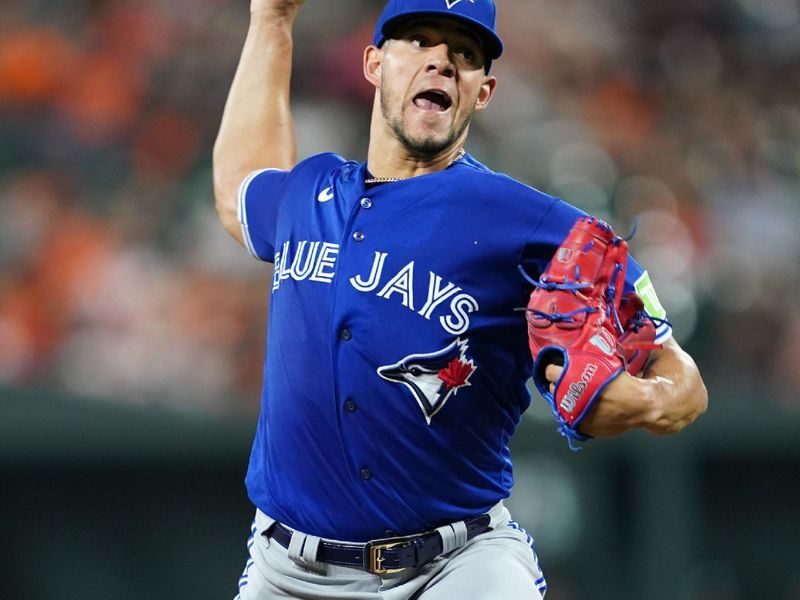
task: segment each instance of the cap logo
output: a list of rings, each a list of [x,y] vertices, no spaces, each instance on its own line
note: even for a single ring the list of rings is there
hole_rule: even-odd
[[[448,9],[452,9],[455,5],[459,4],[462,0],[445,0]],[[470,0],[468,1],[474,4],[475,0]]]
[[[439,15],[443,17],[452,18],[479,40],[483,48],[485,56],[484,70],[488,74],[492,61],[500,57],[503,51],[503,44],[496,30],[496,0],[388,0],[375,25],[373,43],[378,48],[393,33],[392,28],[403,20],[416,17],[430,18]]]

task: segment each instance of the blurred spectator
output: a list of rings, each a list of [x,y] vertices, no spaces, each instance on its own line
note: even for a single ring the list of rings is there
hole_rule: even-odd
[[[198,410],[256,410],[270,272],[235,247],[215,222],[209,167],[211,146],[247,25],[247,4],[208,0],[75,0],[67,2],[4,3],[0,10],[0,382],[18,386],[46,386],[123,402],[160,402]],[[650,271],[680,339],[698,359],[707,381],[762,381],[779,390],[800,392],[795,360],[800,352],[800,326],[765,328],[797,312],[800,295],[800,184],[800,7],[784,0],[644,4],[626,0],[501,0],[499,26],[508,50],[494,68],[501,82],[495,105],[476,120],[470,151],[491,166],[569,200],[626,231],[639,219],[633,250]],[[296,48],[295,105],[301,155],[330,149],[363,161],[371,92],[357,65],[379,6],[375,0],[340,0],[309,5],[297,25],[304,42]],[[777,345],[785,349],[783,362],[772,366],[766,357]]]

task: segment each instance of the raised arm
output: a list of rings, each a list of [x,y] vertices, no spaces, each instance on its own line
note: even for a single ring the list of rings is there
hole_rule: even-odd
[[[635,377],[624,372],[612,381],[584,419],[579,428],[581,432],[596,437],[609,437],[634,428],[642,428],[659,435],[676,433],[691,423],[706,410],[708,400],[707,391],[695,362],[673,338],[664,343],[663,350],[654,351],[642,377]],[[546,377],[556,379],[561,368],[550,365]]]
[[[259,168],[289,169],[296,163],[296,143],[289,102],[290,77],[292,64],[292,30],[294,21],[303,0],[252,0],[250,24],[246,39],[225,107],[213,151],[213,173],[216,207],[224,228],[244,246],[237,211],[237,191],[247,174]]]

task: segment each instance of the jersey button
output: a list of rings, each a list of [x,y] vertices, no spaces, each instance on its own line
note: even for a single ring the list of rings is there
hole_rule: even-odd
[[[357,406],[355,402],[351,400],[347,400],[345,403],[345,410],[349,413],[355,413],[357,410]]]
[[[364,481],[368,480],[372,478],[372,474],[369,468],[363,467],[360,471],[360,476]]]
[[[353,235],[353,239],[357,242],[361,242],[365,239],[365,235],[364,233],[360,231],[356,231]]]
[[[352,333],[349,329],[345,328],[341,330],[340,334],[340,338],[345,341],[350,341],[352,338]]]
[[[371,208],[373,204],[371,200],[370,199],[365,197],[360,200],[360,204],[362,208],[367,209]]]

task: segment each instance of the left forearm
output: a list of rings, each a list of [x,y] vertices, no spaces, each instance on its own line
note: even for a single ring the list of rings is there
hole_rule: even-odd
[[[634,377],[624,372],[611,382],[579,426],[581,432],[594,437],[610,437],[635,428],[641,428],[660,435],[676,433],[691,423],[707,409],[707,392],[698,369],[691,357],[673,340],[669,340],[661,350],[655,351],[642,377]]]
[[[656,434],[668,434],[677,432],[691,423],[707,409],[708,398],[707,391],[699,371],[692,358],[673,340],[668,340],[663,350],[657,352],[645,371],[643,381],[649,387],[648,402],[649,410],[645,411],[642,427]]]

